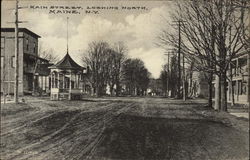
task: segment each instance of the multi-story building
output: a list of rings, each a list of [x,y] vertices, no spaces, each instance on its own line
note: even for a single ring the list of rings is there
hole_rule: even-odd
[[[249,93],[250,95],[249,86],[249,75],[250,55],[250,51],[249,49],[241,52],[236,55],[235,58],[233,58],[231,63],[228,68],[227,75],[227,101],[230,102],[232,101],[232,98],[234,98],[234,102],[240,104],[247,104],[249,101]],[[213,99],[215,95],[215,74],[213,80],[214,78],[213,85],[214,83],[213,92]],[[232,95],[233,92],[233,97]]]
[[[250,94],[249,87],[249,75],[248,70],[250,58],[250,50],[246,50],[244,51],[239,53],[236,58],[233,59],[230,67],[228,67],[232,69],[231,74],[232,72],[232,89],[231,90],[229,85],[227,95],[229,101],[231,101],[233,96],[236,103],[246,103],[249,101],[248,96]],[[228,77],[230,77],[230,72],[228,72]],[[230,95],[232,94],[232,90],[233,88],[233,92],[234,96]]]
[[[38,40],[40,36],[26,28],[19,28],[19,57],[18,55],[19,63],[19,94],[22,95],[25,93],[32,93],[33,88],[37,86],[39,78],[35,78],[38,76],[47,76],[48,72],[39,68],[40,66],[48,64],[48,61],[38,56]],[[1,94],[5,93],[9,94],[13,94],[14,90],[15,63],[15,28],[1,28]]]
[[[240,104],[248,104],[249,102],[249,96],[250,92],[249,85],[249,77],[250,55],[250,50],[248,49],[238,53],[232,61],[229,67],[227,74],[227,101],[230,102],[232,101],[232,98],[234,98],[234,102]],[[191,96],[198,97],[203,97],[207,98],[209,95],[208,96],[209,91],[208,84],[206,78],[203,73],[195,71],[194,70],[191,80],[189,80],[189,87],[191,84],[191,88],[189,88],[189,95],[191,92]],[[213,86],[213,92],[212,94],[214,99],[215,93],[215,87],[214,88]],[[215,86],[215,74],[213,78],[213,83],[214,85]],[[232,81],[231,83],[229,82]],[[233,92],[233,97],[232,95]]]

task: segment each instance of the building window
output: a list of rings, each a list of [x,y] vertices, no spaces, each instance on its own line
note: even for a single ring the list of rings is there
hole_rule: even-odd
[[[5,38],[3,37],[1,37],[1,49],[4,48],[5,48]]]
[[[5,68],[4,67],[4,56],[1,56],[1,69]]]
[[[236,76],[237,72],[236,73],[237,68],[236,63],[237,65],[236,61],[232,61],[231,65],[232,71],[232,75]]]
[[[243,57],[245,58],[240,58],[239,61],[239,71],[241,74],[245,74],[243,73],[247,72],[247,57]]]
[[[242,95],[242,80],[239,80],[238,83],[238,91],[239,95]]]
[[[15,56],[12,56],[11,59],[11,65],[14,69],[15,67]]]
[[[36,53],[36,43],[34,41],[33,52]]]
[[[243,81],[242,86],[242,95],[247,95],[247,82],[245,81]]]
[[[4,54],[5,42],[5,38],[3,37],[1,37],[1,54]]]
[[[26,42],[26,50],[29,50],[29,41],[27,37]]]

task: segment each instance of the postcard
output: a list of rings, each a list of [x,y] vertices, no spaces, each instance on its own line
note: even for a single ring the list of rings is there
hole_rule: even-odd
[[[245,0],[212,0],[208,1],[198,0],[180,0],[176,1],[166,0],[132,0],[126,1],[114,0],[1,0],[1,7],[1,141],[0,160],[83,160],[87,159],[100,160],[161,160],[165,159],[178,160],[244,160],[249,159],[249,104],[250,94],[249,6],[249,2]]]

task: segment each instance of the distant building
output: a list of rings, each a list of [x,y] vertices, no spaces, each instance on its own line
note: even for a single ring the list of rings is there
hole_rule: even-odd
[[[189,77],[189,93],[190,95],[188,96],[197,97],[204,98],[208,97],[209,92],[208,88],[208,84],[206,79],[205,77],[205,73],[200,72],[196,71],[193,71],[192,78],[191,80]]]
[[[19,55],[18,60],[19,58],[19,94],[22,95],[26,93],[32,93],[35,86],[36,90],[37,89],[39,81],[41,77],[47,80],[48,82],[48,78],[49,70],[44,66],[48,65],[48,61],[38,56],[38,40],[40,36],[26,28],[19,28]],[[15,63],[15,28],[1,28],[1,94],[6,93],[13,94],[14,90]]]
[[[147,95],[154,96],[161,96],[165,95],[162,88],[162,84],[161,79],[157,79],[151,78],[150,79],[149,85],[147,91]]]

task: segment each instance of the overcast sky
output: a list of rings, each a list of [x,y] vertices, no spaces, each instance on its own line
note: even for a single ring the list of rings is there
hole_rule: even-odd
[[[66,54],[66,45],[67,17],[69,17],[69,53],[75,61],[82,65],[80,58],[83,53],[87,48],[89,43],[93,41],[101,40],[113,43],[119,41],[123,41],[129,49],[128,56],[134,58],[139,58],[144,61],[146,66],[154,78],[158,78],[163,64],[166,59],[164,55],[164,50],[156,45],[157,37],[163,24],[163,20],[169,19],[168,15],[172,4],[170,1],[132,1],[128,2],[114,1],[63,1],[54,1],[53,3],[50,1],[21,1],[19,6],[26,6],[29,8],[20,10],[20,20],[27,21],[29,22],[27,23],[20,24],[20,27],[25,27],[41,36],[39,42],[43,48],[50,48],[54,49],[56,54],[62,57]],[[6,23],[14,20],[14,12],[8,9],[14,8],[14,3],[9,1],[2,2],[1,19],[2,27],[14,27],[14,24]],[[82,9],[77,10],[78,14],[67,14],[57,13],[59,14],[49,13],[50,9],[31,9],[30,6],[59,6],[75,6],[82,7]],[[94,7],[119,7],[119,10],[109,9],[98,10],[98,14],[91,13],[86,15],[86,7]],[[131,10],[121,9],[122,5],[124,7],[144,7],[147,9]]]

